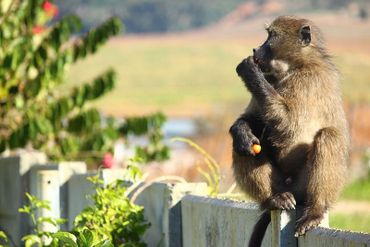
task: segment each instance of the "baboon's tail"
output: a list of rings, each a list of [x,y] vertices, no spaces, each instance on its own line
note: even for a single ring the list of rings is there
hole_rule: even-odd
[[[265,210],[260,217],[255,225],[253,229],[253,231],[249,241],[248,247],[260,247],[266,231],[268,226],[271,221],[271,214],[269,210]]]

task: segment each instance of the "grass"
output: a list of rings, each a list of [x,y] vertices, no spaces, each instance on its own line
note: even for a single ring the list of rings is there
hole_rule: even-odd
[[[329,216],[330,228],[334,228],[346,230],[363,232],[370,233],[370,214],[359,213],[347,214],[337,213],[329,214]]]
[[[220,111],[224,108],[229,109],[229,105],[238,104],[239,109],[248,103],[249,95],[235,72],[235,68],[242,58],[251,53],[251,47],[243,40],[208,39],[204,38],[189,39],[173,38],[124,38],[111,41],[95,55],[73,66],[68,74],[67,81],[72,85],[92,78],[108,67],[114,67],[118,73],[119,82],[114,92],[97,103],[100,108],[110,113],[121,113],[125,112],[162,110],[167,113],[180,114],[187,112],[198,114],[204,110]],[[344,47],[342,52],[336,52],[334,60],[342,73],[343,94],[347,101],[360,102],[370,102],[370,54],[364,53],[346,52]]]
[[[220,42],[198,42],[182,41],[164,42],[156,40],[150,42],[146,40],[126,41],[125,39],[111,42],[96,55],[78,64],[72,68],[67,79],[70,84],[92,78],[92,74],[97,74],[109,67],[114,67],[118,73],[119,82],[114,92],[100,102],[102,108],[108,110],[112,108],[153,108],[167,110],[175,109],[179,110],[179,106],[197,107],[204,108],[242,100],[249,98],[247,93],[235,72],[235,66],[241,60],[247,49],[240,44],[228,46]]]
[[[339,212],[334,212],[329,214],[330,227],[339,229],[364,232],[370,233],[370,215],[369,211],[352,211],[357,209],[353,208],[346,212],[347,211]],[[370,206],[370,179],[368,178],[366,179],[362,179],[355,181],[347,186],[346,186],[341,195],[341,200],[365,201],[369,201]]]
[[[354,182],[345,187],[345,188],[342,193],[341,197],[342,199],[359,200],[370,201],[370,178],[366,178],[368,179],[361,179]]]
[[[342,51],[338,55],[334,57],[334,61],[338,68],[341,73],[342,90],[344,98],[347,100],[345,101],[354,102],[369,103],[370,101],[370,62],[370,53],[353,53]]]

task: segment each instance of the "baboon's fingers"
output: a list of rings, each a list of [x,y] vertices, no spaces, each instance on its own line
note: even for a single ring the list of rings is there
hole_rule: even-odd
[[[289,200],[286,202],[287,206],[286,209],[291,210],[295,209],[295,204],[293,203]]]
[[[253,144],[259,144],[260,142],[258,138],[254,136],[254,134],[250,131],[248,132],[242,134],[244,135],[240,136],[235,136],[235,138],[233,138],[233,148],[236,153],[242,156],[246,156],[250,155],[255,156],[256,154],[252,148]]]
[[[287,201],[290,206],[290,209],[295,209],[296,202],[294,197],[291,193],[287,193],[285,194],[286,198]]]
[[[296,204],[293,194],[289,192],[285,192],[281,194],[281,196],[285,202],[285,209],[290,210],[295,209],[295,204]]]
[[[293,206],[289,201],[285,201],[283,205],[283,209],[288,210],[292,210],[294,208],[294,204]]]
[[[288,197],[285,195],[281,195],[282,199],[282,206],[283,206],[282,208],[286,210],[290,210],[294,208],[294,204],[292,204],[289,198],[290,197]]]
[[[298,226],[297,228],[294,236],[297,237],[304,235],[308,230],[315,228],[315,227],[319,225],[317,224],[312,223],[314,222],[307,222],[306,224],[306,222],[303,224]]]
[[[306,232],[307,231],[314,228],[318,226],[323,218],[323,215],[311,215],[308,213],[309,214],[304,214],[297,222],[296,226],[296,230],[295,237],[297,237],[305,234]]]
[[[269,203],[268,208],[271,209],[275,209],[290,210],[295,209],[295,200],[293,194],[289,192],[283,192],[285,193],[280,193],[276,194],[269,199]]]

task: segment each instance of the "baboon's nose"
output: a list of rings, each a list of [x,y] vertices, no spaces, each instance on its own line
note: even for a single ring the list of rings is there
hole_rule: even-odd
[[[254,49],[253,47],[253,53],[257,52],[256,51],[255,47]]]

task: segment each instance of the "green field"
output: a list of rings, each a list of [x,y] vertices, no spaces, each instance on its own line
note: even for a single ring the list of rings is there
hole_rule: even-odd
[[[334,212],[329,214],[329,218],[330,226],[334,228],[341,229],[356,231],[365,232],[370,233],[370,182],[370,178],[363,178],[365,179],[358,180],[346,186],[342,193],[340,198],[347,206],[348,211]],[[356,207],[356,201],[362,204],[362,210],[364,210],[364,204],[369,206],[365,211],[361,211],[360,207]]]
[[[329,221],[330,227],[338,229],[363,232],[370,233],[370,214],[358,213],[345,214],[339,213],[331,213],[333,214],[329,214]]]
[[[242,101],[246,101],[249,96],[235,73],[235,66],[251,48],[245,47],[240,43],[228,45],[222,42],[200,41],[202,42],[164,41],[156,40],[152,41],[142,40],[119,40],[110,43],[100,50],[98,54],[78,64],[71,69],[68,79],[69,83],[78,82],[91,78],[95,74],[109,67],[115,68],[119,75],[119,82],[114,92],[101,101],[101,108],[111,112],[116,107],[131,112],[135,109],[159,109],[172,112],[181,111],[187,111],[187,107],[192,108],[198,106],[202,109]]]
[[[106,68],[112,67],[118,72],[119,80],[116,90],[99,102],[100,108],[110,113],[122,114],[126,112],[135,113],[151,111],[159,109],[171,114],[199,113],[205,111],[213,111],[227,108],[233,104],[243,105],[248,101],[249,96],[235,72],[236,65],[251,52],[251,47],[243,40],[212,39],[200,38],[193,39],[187,38],[127,38],[112,40],[96,54],[72,67],[67,78],[70,85],[90,79]],[[342,74],[343,93],[347,101],[370,102],[370,54],[346,52],[345,48],[340,52],[336,52],[334,60]]]
[[[345,187],[345,188],[342,193],[341,198],[343,199],[358,200],[369,201],[370,203],[370,178],[365,178],[367,179],[361,179],[354,182]]]

